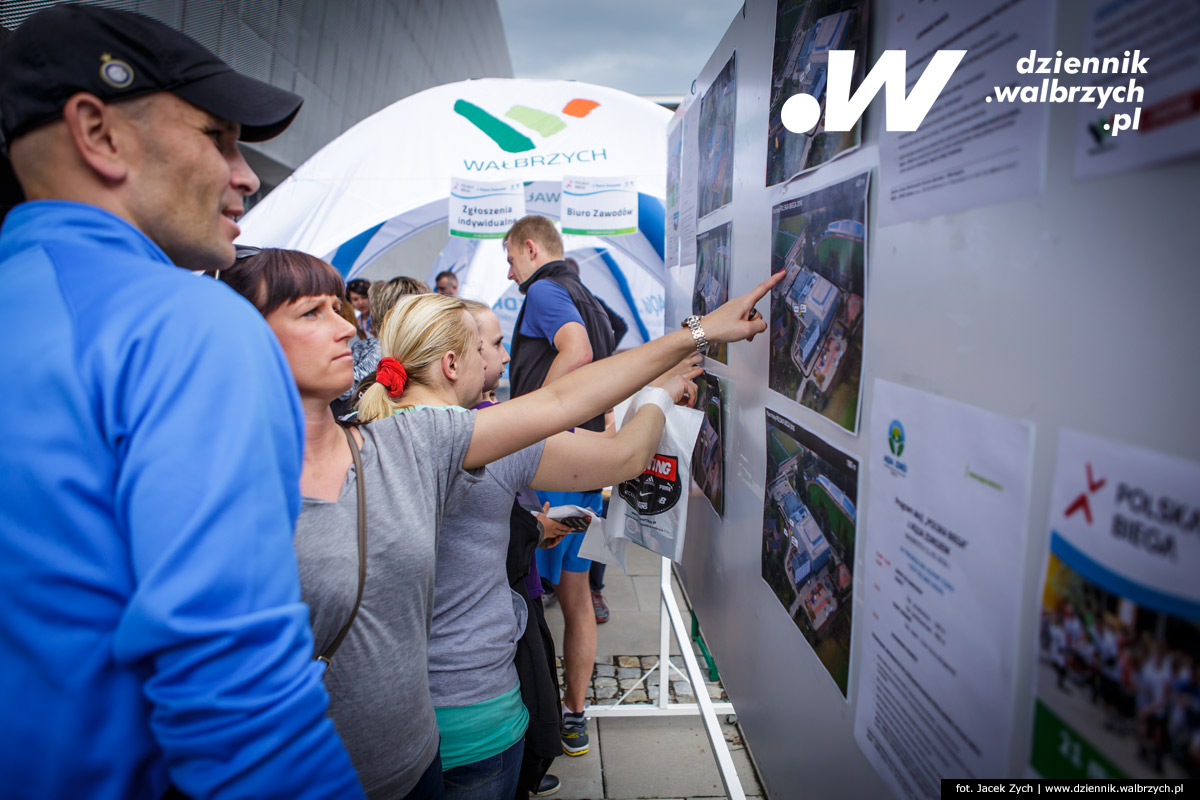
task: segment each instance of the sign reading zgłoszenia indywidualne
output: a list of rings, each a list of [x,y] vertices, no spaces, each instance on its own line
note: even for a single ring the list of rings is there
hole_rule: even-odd
[[[590,235],[615,235],[636,233],[638,228],[638,197],[635,179],[625,177],[615,177],[605,178],[564,176],[563,181],[561,221],[563,234]]]
[[[522,180],[507,180],[494,182],[454,178],[452,182],[449,200],[449,232],[451,236],[481,239],[501,239],[516,221],[525,215],[525,203],[524,184]]]

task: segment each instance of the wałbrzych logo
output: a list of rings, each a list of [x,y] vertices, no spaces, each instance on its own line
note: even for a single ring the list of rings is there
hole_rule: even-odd
[[[509,153],[518,153],[534,150],[537,146],[529,136],[475,104],[459,98],[454,105],[454,111],[466,119],[495,142],[500,148]],[[565,129],[568,125],[560,116],[527,106],[517,104],[510,107],[504,116],[543,138],[549,138]],[[576,98],[568,102],[561,111],[564,116],[575,118],[585,118],[600,104],[592,99]]]

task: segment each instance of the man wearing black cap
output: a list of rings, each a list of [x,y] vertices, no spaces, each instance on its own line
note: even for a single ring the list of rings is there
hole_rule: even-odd
[[[299,109],[300,97],[237,74],[192,40],[144,16],[70,3],[31,15],[0,51],[0,131],[26,200],[9,212],[0,234],[0,368],[6,383],[0,402],[0,640],[6,644],[0,694],[0,782],[7,797],[155,798],[176,790],[193,797],[357,797],[362,790],[325,711],[327,700],[300,591],[291,538],[298,507],[304,424],[295,387],[277,342],[259,315],[225,286],[181,269],[219,269],[232,263],[243,197],[259,186],[236,141],[266,139],[284,130]]]

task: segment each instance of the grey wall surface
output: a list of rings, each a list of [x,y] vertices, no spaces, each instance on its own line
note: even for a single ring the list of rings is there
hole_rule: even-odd
[[[430,87],[470,78],[512,77],[513,72],[496,0],[228,0],[93,0],[93,4],[140,12],[192,36],[237,70],[303,96],[305,103],[292,127],[272,141],[246,146],[263,157],[251,162],[271,186],[346,129],[396,100]],[[5,0],[0,3],[0,26],[14,30],[30,13],[56,3],[43,0]]]
[[[1200,427],[1195,418],[1200,379],[1194,347],[1200,340],[1200,276],[1195,272],[1200,241],[1194,193],[1200,182],[1200,161],[1193,159],[1093,181],[1074,180],[1073,105],[1051,109],[1045,191],[1035,197],[882,229],[869,223],[862,422],[857,438],[805,409],[794,410],[766,388],[768,337],[731,346],[728,368],[715,363],[711,370],[732,380],[726,435],[726,516],[722,522],[701,495],[691,497],[687,546],[680,572],[771,798],[886,798],[892,796],[854,742],[853,723],[861,657],[863,553],[869,553],[872,531],[866,500],[869,494],[872,384],[877,377],[1035,423],[1035,452],[1024,573],[1013,577],[1012,591],[1020,595],[1021,621],[1010,775],[1023,776],[1028,762],[1038,608],[1046,560],[1049,495],[1059,431],[1066,427],[1200,461]],[[849,703],[838,690],[761,575],[766,404],[860,460],[858,544]],[[879,99],[867,115],[862,149],[787,187],[764,188],[768,95],[775,2],[750,0],[700,74],[695,91],[703,93],[736,48],[738,96],[733,204],[727,215],[734,223],[731,297],[743,293],[770,274],[772,204],[872,168],[870,212],[874,216],[878,191]],[[1082,50],[1085,3],[1058,5],[1055,46],[1068,53]],[[670,269],[666,320],[678,320],[690,313],[693,269]],[[882,51],[888,4],[874,2],[871,65]]]

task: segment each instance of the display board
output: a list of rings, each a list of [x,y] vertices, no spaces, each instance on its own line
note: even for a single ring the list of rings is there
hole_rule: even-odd
[[[909,47],[910,62],[939,48],[968,49],[963,64],[948,95],[976,103],[993,143],[1006,120],[983,102],[995,64],[971,58],[997,47],[1091,55],[1118,40],[1123,18],[1150,1],[1046,3],[1024,0],[965,4],[923,26],[912,24],[921,3],[748,0],[701,72],[673,122],[672,174],[679,175],[675,254],[667,253],[667,327],[717,298],[742,294],[774,271],[789,270],[784,287],[759,305],[773,329],[705,361],[705,386],[720,386],[719,408],[698,447],[681,576],[768,792],[772,798],[927,797],[942,776],[1154,775],[1153,754],[1141,760],[1118,703],[1101,694],[1103,669],[1084,679],[1082,665],[1118,626],[1145,641],[1140,669],[1151,672],[1200,654],[1194,591],[1171,587],[1172,574],[1200,574],[1194,475],[1200,458],[1200,371],[1194,351],[1200,339],[1196,145],[1162,145],[1174,160],[1090,178],[1076,172],[1077,155],[1113,146],[1081,134],[1106,122],[1067,102],[1026,107],[1009,161],[997,147],[987,153],[1022,181],[1016,188],[984,176],[945,214],[956,170],[945,170],[927,207],[913,201],[912,186],[889,195],[907,203],[880,226],[881,193],[910,179],[880,153],[912,157],[914,139],[883,142],[883,92],[869,107],[859,133],[790,145],[777,139],[778,90],[817,91],[824,86],[820,52],[866,41],[868,70],[894,41],[901,17],[922,39]],[[1081,530],[1147,556],[1107,562],[1078,545]],[[923,737],[950,745],[919,764],[904,749]],[[1200,84],[1193,60],[1169,81],[1194,93]],[[1166,65],[1175,45],[1162,40],[1124,44],[1154,53]],[[1145,454],[1142,473],[1118,457],[1127,445]],[[921,731],[895,714],[932,712]],[[1182,19],[1152,34],[1182,36],[1192,23]],[[1137,131],[1120,133],[1120,153],[1137,151]],[[930,688],[938,690],[900,704],[897,692]],[[1163,776],[1180,777],[1180,763],[1166,754]],[[1104,736],[1105,710],[1119,732]]]

